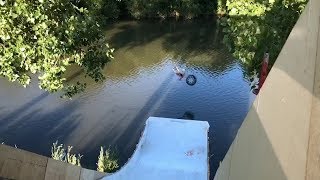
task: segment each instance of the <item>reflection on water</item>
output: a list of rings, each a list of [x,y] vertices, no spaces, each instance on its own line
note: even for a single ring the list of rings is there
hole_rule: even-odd
[[[186,111],[180,119],[183,119],[194,120],[194,114],[192,112],[188,111]]]
[[[252,102],[252,97],[248,80],[244,77],[243,66],[236,61],[224,50],[219,42],[221,35],[215,27],[215,21],[205,21],[169,22],[138,22],[128,21],[110,25],[106,31],[111,45],[116,48],[115,58],[104,70],[107,79],[102,83],[97,84],[85,78],[81,70],[72,67],[67,75],[70,82],[85,81],[88,85],[86,92],[77,96],[72,100],[59,99],[59,95],[52,95],[39,90],[36,82],[26,89],[21,88],[16,84],[11,84],[4,79],[0,79],[0,141],[12,145],[16,144],[20,148],[28,150],[45,155],[50,155],[51,144],[57,140],[62,143],[74,146],[74,150],[84,155],[83,163],[86,167],[95,168],[100,146],[111,146],[117,149],[121,163],[125,163],[132,153],[144,127],[145,121],[149,116],[190,119],[208,121],[210,125],[210,154],[214,154],[210,160],[211,174],[213,175],[228,149]],[[171,69],[177,65],[186,69],[186,75],[181,81]],[[187,75],[194,75],[196,79],[196,85],[190,87],[186,82]]]

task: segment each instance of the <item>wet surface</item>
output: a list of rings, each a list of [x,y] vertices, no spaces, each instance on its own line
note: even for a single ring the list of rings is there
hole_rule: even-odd
[[[82,162],[83,166],[95,169],[100,146],[111,147],[117,151],[121,164],[125,163],[132,154],[138,141],[145,124],[145,120],[150,116],[208,121],[210,125],[209,136],[211,175],[215,174],[216,169],[226,153],[240,126],[249,108],[254,97],[250,91],[250,84],[244,73],[243,66],[230,55],[223,47],[220,42],[221,36],[213,20],[204,20],[200,21],[172,22],[140,22],[128,21],[109,25],[106,33],[112,46],[116,49],[115,58],[104,70],[106,81],[97,84],[85,78],[81,70],[74,68],[70,69],[68,76],[70,82],[82,81],[88,84],[86,91],[70,100],[59,98],[59,94],[49,94],[38,89],[36,80],[27,90],[16,84],[9,83],[4,78],[0,79],[0,141],[10,145],[15,145],[22,149],[49,156],[52,143],[57,140],[61,143],[74,146],[74,151],[84,155]],[[185,74],[181,80],[171,69],[176,66],[186,69]],[[186,83],[186,78],[190,75],[196,76],[196,83],[191,86]]]

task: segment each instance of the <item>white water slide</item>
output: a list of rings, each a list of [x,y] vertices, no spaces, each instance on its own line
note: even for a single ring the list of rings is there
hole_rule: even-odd
[[[208,135],[209,123],[202,121],[196,121],[176,119],[171,119],[154,117],[150,117],[146,123],[145,129],[134,153],[131,159],[118,171],[103,178],[103,180],[206,180],[209,178],[208,169]]]

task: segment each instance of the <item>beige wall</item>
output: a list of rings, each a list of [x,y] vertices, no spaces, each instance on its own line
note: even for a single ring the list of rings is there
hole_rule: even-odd
[[[320,37],[320,30],[318,33],[318,37],[317,54],[315,66],[315,76],[314,83],[313,96],[312,109],[310,121],[309,137],[308,156],[307,163],[306,180],[320,180]],[[315,11],[319,10],[320,4],[319,6],[320,2],[319,0],[315,1],[312,1],[311,7],[315,7],[314,8]]]
[[[266,81],[241,127],[225,158],[221,164],[215,176],[215,180],[302,180],[307,177],[306,172],[311,175],[309,179],[320,180],[319,172],[320,168],[319,162],[320,146],[320,104],[319,100],[320,90],[320,68],[318,67],[315,79],[315,62],[319,67],[320,61],[317,57],[318,43],[320,4],[320,0],[311,0],[295,26],[279,56]],[[309,133],[310,123],[314,125],[310,130],[310,135],[313,134],[309,144]],[[318,94],[313,95],[314,89]]]
[[[100,179],[107,174],[83,168],[59,161],[29,152],[8,146],[0,144],[0,179],[28,180],[95,180]]]

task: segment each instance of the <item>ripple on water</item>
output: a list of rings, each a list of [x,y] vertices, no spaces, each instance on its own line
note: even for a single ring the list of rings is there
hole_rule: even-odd
[[[57,95],[44,95],[36,83],[28,89],[22,89],[0,79],[0,125],[0,140],[12,145],[16,144],[20,148],[47,155],[50,155],[50,145],[57,139],[62,143],[75,146],[75,152],[83,154],[83,165],[94,169],[100,146],[109,146],[116,147],[122,165],[131,156],[147,118],[153,116],[176,118],[183,118],[208,121],[210,125],[209,136],[210,154],[215,154],[210,160],[211,174],[213,174],[227,151],[252,101],[249,84],[241,64],[233,59],[231,55],[225,51],[218,42],[214,22],[210,21],[200,22],[195,21],[181,22],[128,22],[118,23],[108,30],[107,34],[111,45],[116,48],[115,59],[110,62],[103,71],[107,79],[101,83],[95,83],[84,77],[83,73],[75,70],[70,82],[82,81],[88,84],[87,90],[70,101],[59,99]],[[181,80],[173,73],[172,68],[176,65],[186,68],[186,75],[194,75],[198,80],[193,87],[186,84],[185,77]],[[6,117],[11,117],[9,122]]]

